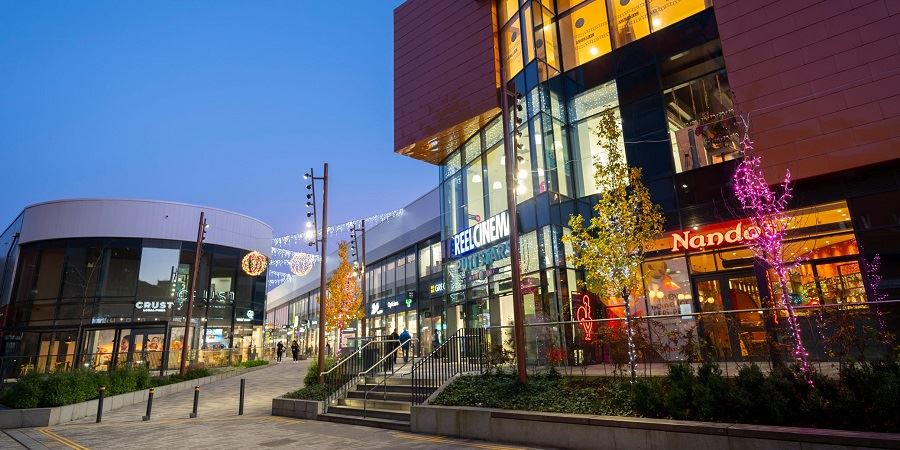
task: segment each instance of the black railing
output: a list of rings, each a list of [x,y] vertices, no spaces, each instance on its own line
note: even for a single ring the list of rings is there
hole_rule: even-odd
[[[412,398],[412,404],[420,404],[426,401],[431,394],[448,380],[459,374],[476,372],[481,373],[487,369],[487,355],[485,343],[485,328],[462,328],[429,354],[414,364],[411,370]]]
[[[324,378],[324,383],[329,394],[326,400],[326,409],[340,398],[357,383],[359,373],[364,371],[371,367],[377,362],[384,359],[384,356],[399,347],[399,340],[373,340],[367,342],[357,350],[338,362],[332,367],[325,371],[319,371]]]
[[[408,349],[418,343],[417,339],[413,338],[401,344],[389,352],[380,360],[374,363],[372,366],[358,374],[359,380],[364,380],[372,374],[377,375],[380,369],[382,376],[382,381],[374,383],[375,385],[365,391],[363,399],[363,418],[367,417],[368,402],[369,394],[381,387],[383,388],[383,394],[387,395],[387,382],[389,373],[392,375],[397,372],[402,370],[408,363],[405,357],[404,363],[398,367],[395,367],[395,361],[402,351],[405,344]]]

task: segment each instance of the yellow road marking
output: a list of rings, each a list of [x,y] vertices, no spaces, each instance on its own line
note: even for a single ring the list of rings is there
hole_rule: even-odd
[[[38,431],[54,440],[67,446],[74,450],[89,450],[88,447],[83,446],[75,442],[61,436],[46,428],[43,428]]]

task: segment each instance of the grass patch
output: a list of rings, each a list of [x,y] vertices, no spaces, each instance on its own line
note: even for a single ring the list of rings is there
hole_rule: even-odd
[[[250,361],[245,361],[238,364],[239,367],[248,368],[256,367],[265,365],[269,364],[269,361],[265,360],[248,360]]]

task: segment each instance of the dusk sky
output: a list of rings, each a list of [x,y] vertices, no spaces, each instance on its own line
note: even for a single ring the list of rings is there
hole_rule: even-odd
[[[254,216],[271,224],[277,236],[299,231],[305,218],[303,171],[329,161],[331,175],[330,222],[335,223],[401,207],[437,185],[437,168],[393,153],[392,11],[402,0],[353,1],[349,2],[270,1],[140,2],[101,1],[79,2],[4,2],[0,9],[0,153],[3,157],[0,196],[0,231],[28,204],[60,198],[97,197],[160,199],[218,207]]]

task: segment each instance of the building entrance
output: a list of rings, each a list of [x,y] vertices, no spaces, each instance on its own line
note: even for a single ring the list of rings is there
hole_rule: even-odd
[[[695,278],[693,282],[694,290],[694,297],[699,305],[699,311],[705,313],[699,320],[701,333],[708,341],[712,351],[719,358],[741,358],[764,357],[766,337],[764,318],[757,279],[753,271],[741,271],[737,273],[709,275]]]

